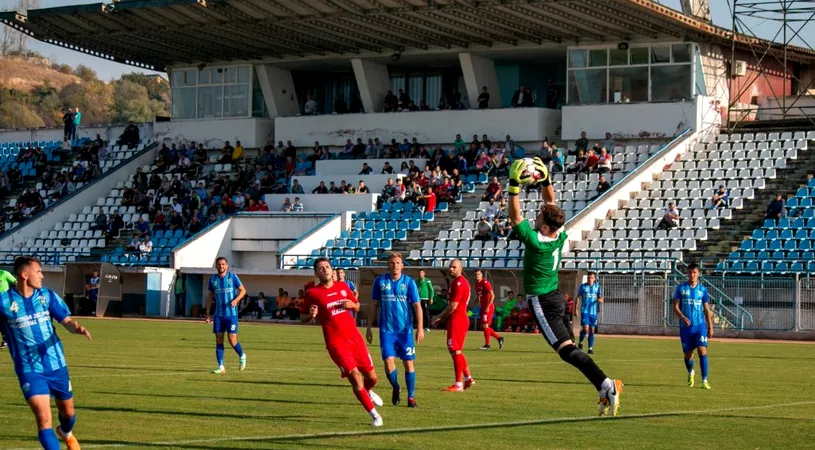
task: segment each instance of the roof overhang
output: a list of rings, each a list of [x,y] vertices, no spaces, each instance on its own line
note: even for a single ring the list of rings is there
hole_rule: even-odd
[[[25,16],[12,12],[0,14],[0,21],[27,33],[36,39],[111,60],[149,69],[162,70],[174,65],[208,63],[220,61],[293,60],[316,57],[379,56],[405,52],[464,51],[589,43],[670,39],[706,41],[729,45],[732,39],[730,30],[708,24],[647,0],[275,0],[121,0],[110,4],[101,3],[32,10]],[[787,59],[808,62],[815,60],[815,52],[787,46]],[[735,44],[745,46],[769,43],[739,35]],[[783,46],[770,48],[771,52],[783,51]]]

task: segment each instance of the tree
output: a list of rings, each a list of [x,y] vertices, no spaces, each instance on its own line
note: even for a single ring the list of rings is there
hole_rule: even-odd
[[[153,114],[151,101],[148,95],[148,90],[143,86],[132,82],[126,79],[123,79],[115,83],[113,91],[113,120],[120,123],[135,122],[148,122],[153,120]]]
[[[63,107],[68,108],[79,107],[82,114],[82,124],[105,124],[111,122],[112,96],[113,86],[100,81],[93,81],[85,83],[73,83],[65,86],[59,94]]]
[[[17,54],[24,55],[28,50],[29,35],[7,26],[3,26],[0,30],[3,33],[0,36],[0,56],[6,56],[12,54]],[[13,9],[18,13],[26,15],[29,9],[36,9],[39,5],[39,0],[19,0]]]
[[[13,101],[0,103],[0,129],[27,128],[40,128],[45,126],[44,121],[38,116],[36,112],[27,105],[21,102]]]
[[[91,68],[84,65],[80,64],[73,70],[73,74],[81,79],[86,82],[98,81],[98,77],[95,71]]]

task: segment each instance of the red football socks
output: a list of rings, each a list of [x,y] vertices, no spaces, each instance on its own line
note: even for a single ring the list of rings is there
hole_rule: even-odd
[[[354,394],[365,409],[368,413],[374,409],[374,405],[369,396],[367,390],[363,389],[359,390],[354,389]]]

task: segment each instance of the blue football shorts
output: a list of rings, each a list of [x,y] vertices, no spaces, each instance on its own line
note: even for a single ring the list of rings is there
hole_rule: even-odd
[[[380,331],[380,347],[383,360],[394,357],[397,357],[402,360],[415,360],[415,349],[412,331],[397,333],[393,333]]]
[[[589,326],[593,328],[596,328],[598,323],[598,319],[596,314],[592,315],[593,314],[585,314],[581,313],[581,319],[580,317],[581,322],[580,325],[583,326]]]
[[[216,334],[224,333],[233,334],[238,334],[238,316],[215,316],[213,320],[213,333]]]
[[[699,347],[707,347],[707,329],[705,324],[700,324],[696,325],[693,325],[689,327],[680,327],[680,338],[683,350],[686,353],[694,350]]]
[[[73,397],[70,379],[67,367],[64,367],[55,371],[46,373],[25,373],[18,375],[18,379],[23,395],[27,402],[31,397],[39,395],[49,395],[59,400],[68,400]]]

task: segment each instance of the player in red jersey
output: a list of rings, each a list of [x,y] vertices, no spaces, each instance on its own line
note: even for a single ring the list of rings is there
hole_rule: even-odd
[[[319,280],[319,284],[307,290],[301,309],[301,322],[308,322],[318,317],[323,331],[326,347],[331,358],[340,369],[342,377],[349,380],[355,395],[373,419],[371,426],[378,427],[383,425],[383,420],[374,407],[383,405],[382,399],[371,390],[378,381],[368,349],[361,335],[356,327],[355,320],[350,311],[358,312],[360,306],[350,289],[344,282],[334,282],[333,273],[329,260],[321,257],[316,259],[313,266],[315,274]]]
[[[461,260],[455,259],[450,262],[449,271],[452,278],[448,296],[448,305],[433,321],[433,326],[448,318],[446,325],[447,333],[447,346],[453,360],[455,375],[455,384],[443,390],[450,392],[460,392],[471,387],[475,384],[475,380],[471,377],[467,362],[462,352],[469,325],[469,319],[467,313],[471,293],[469,282],[463,275]]]
[[[480,302],[480,323],[482,324],[485,341],[485,345],[479,348],[481,350],[490,350],[490,338],[495,336],[499,345],[499,350],[504,348],[504,338],[500,336],[497,332],[492,329],[491,325],[495,309],[495,294],[490,282],[485,279],[482,271],[478,269],[475,273],[476,277],[476,282],[475,287],[477,296]]]

